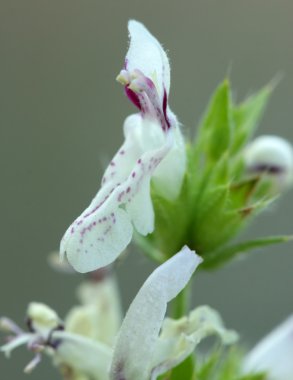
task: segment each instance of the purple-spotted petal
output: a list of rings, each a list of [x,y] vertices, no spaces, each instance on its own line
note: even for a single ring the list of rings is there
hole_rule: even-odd
[[[142,127],[142,117],[138,114],[134,114],[127,117],[124,123],[123,127],[125,140],[122,146],[117,152],[109,164],[103,176],[102,183],[102,187],[109,183],[111,183],[115,186],[125,181],[127,177],[131,174],[133,167],[135,163],[141,156],[145,150],[143,146],[142,139],[143,132]],[[135,176],[135,172],[133,175]]]
[[[140,136],[143,142],[142,151],[144,152],[138,160],[133,163],[132,170],[128,170],[127,177],[120,176],[122,183],[110,181],[103,186],[86,210],[72,224],[66,232],[61,242],[60,251],[62,256],[66,255],[71,265],[79,272],[88,272],[107,265],[114,261],[130,242],[133,231],[132,222],[139,233],[146,234],[153,231],[154,225],[154,213],[149,191],[151,177],[155,169],[167,154],[172,145],[172,134],[168,134],[162,144],[158,140],[156,132],[153,136],[146,134]],[[148,122],[150,133],[153,126],[155,131],[161,131]],[[138,133],[139,135],[141,126],[137,124]]]
[[[159,336],[159,332],[161,328],[166,311],[167,303],[173,299],[187,284],[196,268],[202,260],[194,252],[189,250],[188,247],[184,247],[181,251],[156,269],[145,282],[130,306],[121,327],[114,350],[113,358],[110,375],[111,380],[131,379],[132,380],[146,380],[150,378],[151,372],[152,358]]]

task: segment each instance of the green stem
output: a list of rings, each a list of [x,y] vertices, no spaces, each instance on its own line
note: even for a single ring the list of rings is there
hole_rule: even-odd
[[[190,303],[191,289],[191,284],[189,283],[178,295],[172,302],[171,307],[171,314],[172,318],[177,319],[178,319],[186,315],[189,310]]]

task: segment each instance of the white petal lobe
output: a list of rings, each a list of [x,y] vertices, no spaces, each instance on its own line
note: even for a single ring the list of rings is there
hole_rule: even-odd
[[[268,371],[268,380],[293,380],[293,360],[292,362],[293,354],[293,314],[288,319],[275,329],[255,346],[251,352],[246,357],[244,365],[244,372]]]
[[[167,303],[177,295],[186,285],[190,279],[192,274],[201,261],[200,257],[185,247],[174,256],[155,270],[146,281],[138,293],[131,305],[122,324],[114,350],[113,360],[110,375],[111,380],[129,379],[134,380],[144,380],[149,379],[151,368],[151,361],[165,313],[166,313]]]
[[[155,37],[145,28],[143,24],[133,20],[131,20],[128,25],[130,36],[130,44],[128,52],[126,56],[126,64],[127,70],[131,71],[137,69],[144,73],[144,75],[152,79],[156,84],[160,97],[163,98],[164,88],[169,94],[170,82],[170,68],[167,56],[161,45]]]

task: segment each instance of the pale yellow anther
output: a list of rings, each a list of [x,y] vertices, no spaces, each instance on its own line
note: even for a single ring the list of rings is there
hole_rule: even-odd
[[[56,312],[45,304],[33,302],[29,304],[28,308],[27,313],[28,318],[32,320],[33,326],[36,326],[46,328],[53,328],[57,326],[60,322],[60,320]]]
[[[130,78],[129,73],[125,70],[121,70],[121,71],[116,78],[116,80],[120,83],[125,86],[125,85],[129,84],[130,80]]]
[[[128,86],[128,88],[134,92],[138,92],[142,91],[141,87],[137,85],[137,82],[136,81],[132,81]]]

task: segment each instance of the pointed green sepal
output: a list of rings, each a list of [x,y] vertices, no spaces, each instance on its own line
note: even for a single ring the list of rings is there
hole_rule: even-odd
[[[235,134],[232,149],[233,154],[237,153],[248,141],[252,135],[255,131],[261,119],[267,104],[276,84],[275,79],[267,85],[256,93],[246,99],[245,101],[234,107],[233,112],[233,119],[235,127]]]
[[[206,153],[208,159],[212,162],[217,161],[222,155],[224,153],[228,151],[231,143],[233,130],[233,124],[231,98],[229,81],[226,79],[216,90],[210,102],[200,126],[197,144],[199,144],[202,151]]]
[[[266,237],[248,241],[235,244],[230,246],[211,253],[207,256],[201,266],[201,269],[213,269],[218,267],[222,265],[226,262],[229,261],[239,255],[247,253],[253,250],[276,244],[289,242],[289,241],[293,240],[293,235],[284,235],[282,236],[278,236]]]

